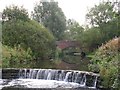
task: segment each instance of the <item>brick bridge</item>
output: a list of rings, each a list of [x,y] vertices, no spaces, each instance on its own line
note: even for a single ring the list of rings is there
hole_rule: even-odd
[[[56,43],[57,47],[58,47],[63,50],[64,49],[70,47],[77,47],[81,48],[80,45],[81,44],[77,41],[71,41],[67,40],[63,40],[61,41],[57,41]]]
[[[65,55],[75,56],[79,56],[78,55],[82,58],[81,59],[85,58],[86,55],[84,51],[82,50],[83,48],[78,41],[73,41],[65,40],[61,40],[63,41],[58,41],[56,42],[56,46],[62,50],[62,51],[67,48],[72,47],[78,47],[80,50],[80,52],[74,51],[73,52],[71,51],[66,53]],[[72,64],[70,61],[69,63],[67,59],[67,61],[63,59],[63,61],[67,63]]]

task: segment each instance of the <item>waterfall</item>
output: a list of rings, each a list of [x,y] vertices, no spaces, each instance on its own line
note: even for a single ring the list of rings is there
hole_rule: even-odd
[[[80,84],[83,86],[86,86],[86,75],[85,73]]]
[[[67,73],[64,80],[66,82],[70,81],[69,80],[70,74],[73,72],[67,72]]]
[[[55,80],[59,81],[72,82],[80,84],[80,86],[86,87],[84,86],[89,86],[89,83],[91,82],[93,83],[92,86],[89,87],[93,87],[95,88],[97,83],[97,79],[98,75],[94,73],[92,73],[81,71],[65,70],[60,70],[44,69],[20,69],[19,72],[19,78],[26,79],[36,79],[51,80]],[[92,81],[89,80],[91,80],[92,77]],[[88,79],[89,77],[90,79]]]
[[[97,82],[97,78],[99,77],[96,77],[94,83],[93,87],[96,88]]]

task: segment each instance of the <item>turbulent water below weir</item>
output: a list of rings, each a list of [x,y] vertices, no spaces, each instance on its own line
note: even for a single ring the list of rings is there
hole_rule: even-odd
[[[28,88],[76,88],[80,87],[80,85],[76,83],[65,82],[63,81],[47,80],[40,80],[36,79],[38,80],[34,79],[15,79],[10,81],[8,80],[9,81],[5,80],[1,81],[0,83],[2,83],[2,85],[0,85],[1,88],[6,87],[13,87]]]
[[[48,80],[42,80],[36,79],[38,80],[34,79],[15,79],[13,80],[0,80],[0,89],[4,90],[4,89],[4,88],[12,87],[13,88],[20,88],[18,89],[13,89],[16,90],[22,90],[24,88],[24,90],[25,90],[25,88],[31,88],[29,89],[32,90],[30,89],[34,88],[32,89],[37,88],[37,90],[41,89],[45,88],[43,89],[48,88],[58,88],[56,89],[62,88],[60,90],[65,88],[69,89],[68,90],[72,88],[73,89],[77,88],[77,90],[82,90],[79,88],[88,88],[83,90],[87,90],[89,88],[89,90],[92,89],[97,89],[93,87],[86,87],[85,87],[77,83],[69,82],[62,81]],[[5,90],[10,90],[9,89],[5,89]],[[21,87],[22,89],[20,89]],[[26,89],[28,90],[30,90],[28,89]]]
[[[97,89],[96,88],[98,75],[93,73],[80,71],[66,70],[60,70],[44,69],[20,69],[18,73],[16,74],[16,78],[10,79],[6,78],[8,79],[3,78],[5,79],[0,79],[0,89],[5,90],[13,90],[13,89],[5,89],[6,88],[14,88],[14,89],[15,90],[22,90],[21,88],[25,88],[23,90],[30,90],[33,88],[37,88],[37,90],[44,88],[44,89],[47,88],[51,88],[51,89],[52,90],[52,88],[55,88],[58,90],[65,89],[65,88],[69,90],[70,89],[72,88],[72,90],[76,89],[79,90],[83,90],[83,89],[79,89],[81,88],[85,88],[84,89],[85,90]],[[15,89],[16,87],[20,89]]]

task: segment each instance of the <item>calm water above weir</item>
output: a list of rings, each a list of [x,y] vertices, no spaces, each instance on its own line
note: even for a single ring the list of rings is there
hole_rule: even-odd
[[[63,88],[61,89],[66,88],[73,89],[77,88],[81,90],[80,88],[84,88],[86,90],[89,88],[90,89],[96,89],[97,83],[97,82],[99,75],[91,72],[80,71],[68,70],[61,70],[45,69],[3,69],[2,72],[2,79],[0,79],[0,89],[5,90],[19,90],[16,88],[20,88],[19,89],[22,88],[21,90],[23,89],[23,88],[27,90],[29,89],[38,88],[37,90],[42,88],[46,89],[44,88],[57,88],[55,89]],[[10,89],[11,88],[13,89]]]

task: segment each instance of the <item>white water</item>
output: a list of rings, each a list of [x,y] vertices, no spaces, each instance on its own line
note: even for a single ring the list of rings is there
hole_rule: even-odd
[[[23,69],[21,70],[20,70],[19,74],[19,78],[22,79],[37,79],[48,80],[46,81],[51,80],[60,81],[68,83],[69,82],[74,83],[78,83],[80,86],[85,87],[86,87],[86,84],[87,80],[86,75],[90,74],[87,72],[88,73],[79,71],[73,71],[59,70],[45,69],[31,69],[29,70]],[[94,76],[96,77],[92,79],[94,79],[93,82],[93,86],[90,87],[93,87],[95,88],[96,87],[97,79],[98,76],[97,75],[93,75]],[[90,75],[91,76],[92,76],[92,74]]]
[[[65,77],[64,81],[67,82],[68,82],[69,77],[72,72],[68,72]]]
[[[19,73],[19,77],[18,79],[14,79],[10,81],[8,81],[0,79],[0,88],[13,86],[14,87],[18,86],[27,88],[76,88],[81,87],[86,88],[84,87],[91,88],[96,88],[97,81],[97,77],[98,77],[96,74],[92,73],[84,72],[80,71],[60,70],[44,69],[21,69]],[[90,77],[94,76],[95,77],[91,79],[93,79],[92,86],[86,86],[89,84],[86,84],[88,79],[87,80],[87,75],[92,76]]]
[[[47,80],[33,79],[15,79],[13,80],[8,83],[4,85],[0,84],[0,89],[2,89],[4,87],[8,87],[12,86],[17,87],[18,86],[26,88],[76,88],[81,86],[77,83],[74,83],[70,82],[72,83],[68,82],[61,81],[51,80]],[[0,79],[0,83],[3,83],[2,79],[1,81]]]

